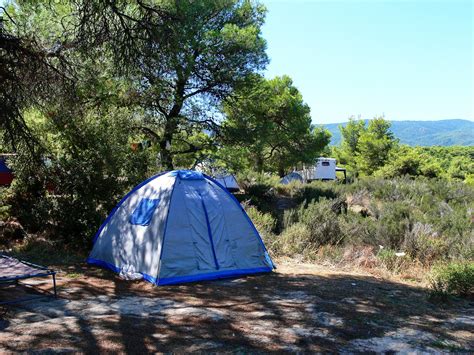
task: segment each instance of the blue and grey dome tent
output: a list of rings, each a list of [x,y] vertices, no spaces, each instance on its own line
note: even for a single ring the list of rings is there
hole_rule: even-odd
[[[214,279],[266,272],[271,272],[274,266],[259,234],[240,204],[224,187],[210,177],[199,172],[187,170],[179,170],[159,174],[145,181],[136,187],[123,198],[107,218],[95,236],[93,248],[87,262],[119,272],[130,269],[143,275],[143,279],[158,285],[162,285]]]
[[[285,184],[286,185],[294,181],[299,181],[297,182],[303,183],[304,181],[301,175],[298,173],[294,171],[283,177],[280,181],[281,184]]]

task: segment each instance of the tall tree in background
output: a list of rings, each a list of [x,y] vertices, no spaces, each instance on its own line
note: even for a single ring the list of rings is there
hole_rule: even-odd
[[[350,117],[348,123],[344,126],[340,125],[339,127],[342,137],[341,146],[335,149],[336,156],[339,163],[347,165],[352,172],[356,171],[356,164],[355,160],[357,155],[359,151],[358,143],[361,136],[366,130],[365,121],[361,119],[357,120],[353,117]]]
[[[288,76],[278,77],[268,80],[258,76],[252,76],[250,84],[240,87],[225,103],[224,108],[227,118],[224,124],[225,143],[233,150],[240,150],[243,156],[250,158],[254,168],[258,171],[277,171],[281,177],[291,168],[298,163],[311,162],[329,142],[330,136],[327,131],[320,129],[314,129],[311,124],[311,119],[309,106],[303,102],[302,96]]]
[[[388,160],[390,151],[396,146],[398,141],[390,130],[391,123],[382,117],[377,117],[369,121],[367,129],[360,135],[357,145],[357,155],[356,159],[358,170],[363,174],[370,175],[385,164]]]
[[[160,147],[161,164],[168,169],[174,169],[173,156],[194,153],[204,148],[201,143],[209,144],[207,139],[194,139],[195,134],[207,130],[215,130],[220,118],[217,109],[220,102],[232,92],[233,88],[251,73],[263,69],[268,61],[265,52],[266,43],[261,36],[261,27],[264,21],[265,7],[249,0],[182,0],[178,1],[166,0],[149,2],[141,1],[105,1],[85,0],[81,9],[82,19],[79,34],[80,41],[87,46],[108,45],[119,66],[117,72],[126,74],[133,82],[131,90],[135,103],[145,110],[145,118],[132,124],[155,139]]]

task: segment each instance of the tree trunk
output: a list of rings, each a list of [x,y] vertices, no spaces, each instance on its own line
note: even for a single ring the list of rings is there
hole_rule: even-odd
[[[171,145],[171,141],[169,141],[165,139],[164,139],[159,142],[160,149],[160,153],[161,162],[162,166],[166,168],[166,170],[174,170],[172,153],[171,153],[170,149],[166,149]]]
[[[178,124],[179,117],[184,101],[185,85],[187,78],[181,77],[178,81],[176,85],[174,97],[174,103],[166,118],[163,137],[159,142],[160,148],[161,161],[162,165],[168,170],[174,170],[173,159],[173,155],[171,151],[171,147],[173,136],[176,132]],[[177,70],[178,76],[181,76],[180,71],[181,70]]]
[[[280,165],[278,169],[278,171],[279,177],[283,178],[285,175],[285,171],[284,167]]]
[[[162,166],[169,170],[174,170],[173,159],[173,155],[171,151],[171,147],[173,136],[175,132],[176,128],[175,120],[172,118],[168,118],[165,126],[165,130],[161,140],[159,141],[160,151],[161,162]]]

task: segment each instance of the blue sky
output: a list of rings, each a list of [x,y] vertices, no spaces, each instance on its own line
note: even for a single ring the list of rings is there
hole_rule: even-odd
[[[271,60],[265,75],[269,77],[286,74],[293,78],[294,82],[311,108],[313,123],[343,122],[352,115],[368,118],[383,114],[389,120],[433,120],[453,118],[474,119],[474,80],[473,63],[474,59],[473,28],[474,6],[472,0],[448,0],[444,1],[414,0],[365,0],[315,0],[311,1],[293,0],[262,0],[268,10],[263,32],[268,44],[267,52]]]

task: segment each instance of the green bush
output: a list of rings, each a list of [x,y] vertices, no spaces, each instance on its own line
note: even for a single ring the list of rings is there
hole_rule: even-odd
[[[388,178],[394,178],[394,177],[407,175],[410,176],[417,176],[421,174],[422,159],[419,154],[411,153],[403,154],[396,157],[392,157],[390,161],[381,168],[375,172],[376,177],[377,176]]]
[[[16,257],[27,260],[31,262],[44,265],[67,264],[77,264],[83,262],[86,256],[85,252],[74,248],[69,248],[60,241],[54,241],[35,236],[29,236],[25,239],[24,243],[16,246],[11,250],[11,254]]]
[[[310,258],[311,255],[314,255],[317,250],[317,246],[312,241],[312,235],[311,231],[307,225],[303,223],[295,223],[288,227],[278,238],[278,250],[284,255],[295,257],[296,256],[301,256],[305,258]]]
[[[473,187],[474,187],[474,173],[470,173],[472,174],[467,174],[466,176],[465,183],[470,186]]]
[[[319,182],[308,184],[296,184],[281,191],[267,185],[256,184],[250,191],[255,191],[257,198],[246,195],[258,211],[271,214],[278,222],[271,232],[280,235],[272,236],[272,241],[277,238],[280,251],[289,255],[302,255],[306,257],[319,252],[322,247],[337,245],[378,248],[381,244],[386,250],[380,255],[387,269],[398,270],[399,257],[391,259],[389,250],[408,254],[402,261],[418,262],[427,267],[438,261],[453,259],[472,259],[474,255],[474,245],[472,215],[474,208],[474,189],[462,182],[450,181],[441,178],[433,179],[422,177],[412,178],[402,177],[388,180],[374,177],[366,177],[348,185]],[[277,203],[283,197],[289,201],[288,206],[295,204],[299,207],[282,210]],[[339,203],[347,203],[349,208],[348,212],[333,207]]]
[[[339,244],[343,238],[336,213],[331,210],[332,204],[331,200],[322,199],[318,202],[311,203],[304,209],[300,209],[298,215],[298,221],[304,224],[309,228],[310,232],[311,243],[317,246],[329,244],[334,245]]]
[[[256,208],[252,206],[246,207],[246,211],[248,215],[252,221],[259,232],[262,236],[274,234],[273,233],[276,227],[276,220],[271,214],[267,213],[262,213]]]
[[[442,168],[438,162],[432,161],[433,162],[428,162],[422,165],[421,168],[421,175],[426,177],[429,178],[436,178],[442,176],[443,172]]]
[[[305,202],[297,209],[287,211],[284,216],[284,224],[285,228],[279,238],[279,244],[282,252],[292,256],[300,255],[306,258],[312,258],[312,256],[321,246],[328,245],[337,245],[341,243],[344,238],[337,216],[331,209],[332,205],[331,200],[322,199],[318,202],[312,202],[305,207]]]
[[[410,257],[419,261],[426,266],[430,265],[437,260],[442,260],[446,258],[449,253],[449,244],[448,240],[440,235],[434,230],[432,225],[416,222],[411,229],[411,230],[406,233],[402,248]]]
[[[256,172],[251,170],[247,170],[243,172],[239,172],[236,177],[239,182],[241,188],[246,191],[254,186],[259,185],[265,186],[266,189],[269,189],[273,187],[278,187],[280,179],[278,176],[261,173]]]
[[[448,171],[449,176],[454,179],[464,180],[470,174],[474,174],[474,162],[472,157],[462,156],[460,157],[456,157],[452,159]]]
[[[294,195],[297,203],[318,201],[323,198],[330,199],[337,198],[340,194],[341,185],[339,185],[335,182],[328,182],[314,181],[309,184],[301,184],[299,190]]]
[[[391,249],[384,248],[380,249],[376,256],[384,267],[388,270],[392,272],[400,272],[403,268],[403,266],[408,262],[407,255],[397,255],[397,252]]]
[[[127,112],[113,109],[104,117],[91,113],[79,118],[65,116],[63,120],[70,119],[60,132],[61,139],[55,136],[58,132],[58,127],[48,127],[52,137],[46,137],[43,143],[48,149],[47,162],[45,153],[38,154],[37,159],[32,159],[28,151],[20,151],[13,164],[15,178],[12,188],[13,193],[11,211],[29,232],[42,234],[83,249],[89,248],[93,237],[101,223],[124,194],[149,175],[148,167],[151,160],[147,152],[133,152],[128,141],[130,122]]]
[[[380,245],[396,250],[402,246],[406,235],[410,230],[413,218],[412,215],[412,206],[405,202],[395,201],[397,202],[386,202],[381,208],[378,213],[379,213],[378,220],[375,232],[375,242]]]
[[[9,194],[11,193],[8,189],[4,187],[0,187],[0,221],[4,221],[8,219],[10,216],[10,212],[11,206],[8,201],[9,201]]]
[[[432,269],[431,278],[431,286],[435,294],[446,295],[454,295],[468,297],[474,297],[474,262],[453,262],[451,263],[437,266]]]
[[[348,215],[341,215],[338,217],[340,224],[341,232],[344,236],[345,243],[355,246],[373,246],[378,247],[376,234],[377,230],[377,221],[373,218],[364,217],[360,214],[349,211]]]
[[[300,192],[305,186],[304,184],[299,181],[292,181],[288,184],[277,184],[276,188],[278,195],[282,196],[293,197],[297,196]]]

